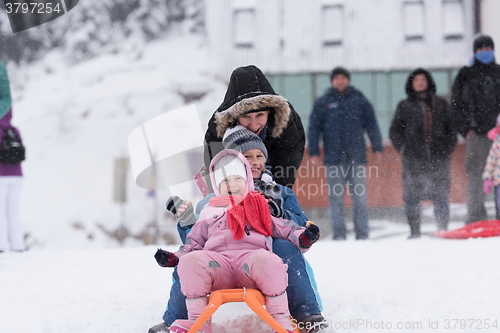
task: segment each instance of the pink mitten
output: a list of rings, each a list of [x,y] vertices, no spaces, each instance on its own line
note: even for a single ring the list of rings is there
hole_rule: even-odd
[[[489,194],[490,194],[494,186],[493,181],[489,179],[485,179],[483,183],[483,189],[484,193]]]

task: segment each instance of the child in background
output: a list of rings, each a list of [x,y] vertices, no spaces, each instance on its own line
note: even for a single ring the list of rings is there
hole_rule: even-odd
[[[208,205],[201,211],[199,220],[193,227],[187,238],[186,245],[182,246],[179,251],[174,253],[158,250],[155,256],[161,267],[174,267],[179,263],[178,270],[182,293],[187,296],[186,303],[189,319],[175,321],[170,328],[170,332],[187,333],[208,303],[207,295],[211,291],[230,288],[257,288],[266,296],[266,310],[289,332],[293,331],[290,321],[286,293],[287,281],[286,266],[278,256],[272,253],[272,237],[287,239],[304,252],[319,238],[319,228],[313,224],[307,228],[298,226],[294,223],[271,216],[268,204],[262,195],[254,191],[252,172],[244,156],[234,150],[227,149],[216,155],[210,165],[210,173],[212,185],[215,191],[215,197],[211,198]],[[203,332],[211,332],[210,322],[201,327]],[[269,274],[274,275],[271,280]]]
[[[495,127],[487,133],[488,138],[493,141],[493,143],[490,149],[486,162],[482,177],[483,179],[483,189],[486,194],[489,194],[494,188],[496,215],[496,219],[500,219],[500,150],[500,114],[496,121],[496,127]]]

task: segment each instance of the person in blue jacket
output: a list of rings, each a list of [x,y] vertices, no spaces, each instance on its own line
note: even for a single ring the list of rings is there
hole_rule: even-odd
[[[348,193],[352,197],[354,206],[354,227],[357,240],[369,239],[366,180],[367,174],[366,166],[367,160],[364,133],[366,132],[371,142],[376,161],[380,161],[383,148],[380,131],[374,113],[373,107],[365,96],[357,89],[350,85],[350,74],[345,68],[335,67],[330,75],[332,86],[315,103],[310,118],[308,137],[308,149],[312,165],[320,165],[319,155],[320,151],[319,146],[320,138],[323,137],[324,163],[327,169],[328,188],[332,230],[334,240],[346,240],[346,228],[343,210],[345,189]]]
[[[271,172],[264,166],[268,156],[268,152],[262,140],[255,134],[241,125],[227,129],[222,142],[225,149],[235,149],[241,152],[246,158],[250,165],[254,181],[255,190],[260,192],[267,199],[271,215],[293,221],[300,226],[305,226],[308,220],[301,207],[292,189],[275,182]],[[273,239],[273,252],[279,256],[288,266],[288,281],[287,294],[290,313],[296,321],[296,325],[303,333],[311,333],[318,332],[327,327],[328,323],[321,314],[322,306],[312,269],[307,261],[298,248],[289,241],[280,239]],[[191,203],[183,200],[176,196],[172,197],[167,201],[166,208],[178,218],[178,231],[183,244],[191,228],[197,220],[199,213],[215,194],[211,193],[199,202],[194,210]],[[169,332],[168,327],[177,319],[187,318],[185,297],[181,292],[180,284],[176,269],[173,275],[173,282],[167,307],[163,316],[164,323],[151,327],[148,333]]]

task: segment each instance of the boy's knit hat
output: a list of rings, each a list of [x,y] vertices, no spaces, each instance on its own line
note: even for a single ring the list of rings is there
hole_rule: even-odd
[[[238,175],[242,177],[247,181],[246,168],[244,164],[237,156],[233,155],[226,155],[221,158],[214,166],[214,175],[216,186],[219,187],[221,182],[229,176],[232,175]]]
[[[233,149],[237,150],[242,153],[247,151],[251,149],[260,149],[263,153],[267,161],[268,153],[266,148],[263,142],[260,137],[255,134],[241,125],[238,125],[233,128],[228,128],[225,133],[223,139],[223,144],[225,149]]]

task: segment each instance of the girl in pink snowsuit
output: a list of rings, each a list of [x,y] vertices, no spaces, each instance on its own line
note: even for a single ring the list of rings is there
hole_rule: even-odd
[[[216,195],[201,212],[199,219],[190,232],[185,245],[175,253],[159,250],[155,256],[160,266],[173,267],[178,263],[178,270],[182,293],[187,297],[186,302],[189,320],[176,320],[170,327],[171,332],[183,333],[188,331],[205,308],[208,301],[207,296],[211,291],[246,287],[260,290],[266,298],[266,309],[287,331],[293,332],[289,317],[286,290],[287,284],[287,267],[278,256],[271,252],[272,237],[286,239],[293,243],[304,253],[319,237],[319,229],[314,225],[307,228],[300,227],[293,222],[271,216],[268,205],[263,196],[254,191],[252,175],[247,159],[236,150],[227,149],[222,151],[214,157],[210,165],[211,181]],[[211,333],[211,326],[209,322],[200,329],[201,332]]]

